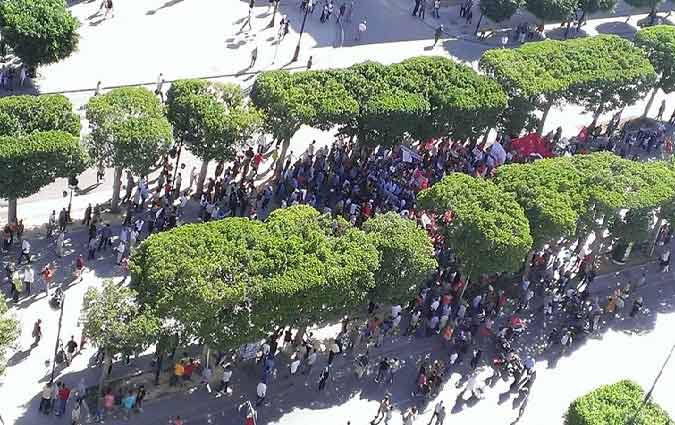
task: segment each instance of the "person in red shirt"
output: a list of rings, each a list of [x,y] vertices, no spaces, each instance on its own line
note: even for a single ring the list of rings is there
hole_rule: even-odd
[[[183,377],[184,381],[190,381],[193,372],[195,367],[194,361],[191,357],[189,360],[190,361],[185,364]]]
[[[64,383],[60,382],[56,385],[60,388],[57,393],[58,403],[58,407],[55,413],[56,417],[64,414],[66,410],[66,405],[69,398],[71,391]]]

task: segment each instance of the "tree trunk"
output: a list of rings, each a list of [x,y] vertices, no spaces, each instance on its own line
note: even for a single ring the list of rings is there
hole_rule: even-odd
[[[594,114],[592,123],[589,127],[589,133],[594,130],[601,115],[603,111],[603,107],[602,105],[597,108],[597,109]]]
[[[122,173],[123,171],[121,167],[115,167],[114,171],[113,192],[111,202],[111,211],[117,213],[115,212],[119,212],[120,208],[119,207],[120,197]]]
[[[650,240],[650,247],[649,256],[653,255],[657,241],[660,231],[660,229],[663,224],[664,219],[660,217],[658,218],[654,231],[649,240]]]
[[[577,27],[577,31],[580,31],[587,14],[587,12],[585,9],[582,11],[582,15],[578,22]]]
[[[8,201],[8,223],[12,223],[17,220],[17,198],[9,198]]]
[[[483,18],[483,14],[481,13],[479,17],[479,19],[475,28],[474,35],[475,37],[478,34],[481,23]]]
[[[657,86],[653,88],[649,98],[648,102],[642,115],[642,118],[646,118],[652,106],[655,99],[655,97],[658,91],[658,86]]]
[[[530,268],[531,270],[531,265],[533,257],[534,257],[535,251],[536,250],[532,249],[527,254],[524,266],[523,274],[523,278],[527,278],[529,274]]]
[[[203,191],[204,185],[204,181],[205,183],[207,173],[209,161],[203,161],[201,167],[199,176],[197,181],[195,195],[200,196]]]
[[[157,359],[155,373],[154,385],[159,385],[159,381],[163,362],[164,357],[164,353],[165,352],[157,350]]]
[[[301,345],[303,340],[303,338],[306,332],[307,327],[305,326],[300,326],[296,332],[295,337],[293,343],[296,347]]]
[[[275,1],[274,4],[273,14],[270,22],[267,28],[274,28],[275,24],[275,18],[277,13],[279,1]]]
[[[202,354],[203,362],[205,368],[209,366],[210,350],[208,344],[203,344],[202,350]]]
[[[107,350],[104,353],[104,358],[99,379],[97,395],[97,407],[99,403],[102,396],[103,388],[104,390],[104,385],[108,370],[111,365],[112,359]]]
[[[275,165],[275,176],[279,177],[282,173],[285,160],[286,160],[286,156],[288,149],[290,146],[290,138],[282,139],[282,145],[280,154]]]
[[[549,113],[553,105],[553,101],[551,99],[546,105],[543,111],[542,117],[539,125],[537,129],[537,134],[541,136],[543,132],[546,120]]]
[[[464,296],[464,294],[466,290],[469,285],[470,281],[470,278],[468,274],[466,280],[466,281],[461,291],[459,299],[462,300]]]

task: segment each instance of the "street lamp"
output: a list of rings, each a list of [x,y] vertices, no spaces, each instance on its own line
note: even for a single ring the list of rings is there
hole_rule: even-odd
[[[61,300],[60,313],[58,324],[56,343],[55,347],[54,352],[50,382],[53,382],[55,373],[56,359],[58,352],[60,339],[60,335],[62,326],[62,321],[64,309],[65,299],[65,294],[66,293],[62,292]]]
[[[298,41],[292,61],[292,62],[296,62],[298,59],[300,51],[300,45],[302,36],[304,32],[305,25],[307,16],[310,8],[309,3],[305,8],[305,12],[304,14]]]
[[[68,178],[68,184],[70,191],[70,195],[67,213],[67,222],[71,222],[72,224],[72,218],[71,214],[72,202],[73,192],[77,187],[79,182],[76,176],[72,176]]]

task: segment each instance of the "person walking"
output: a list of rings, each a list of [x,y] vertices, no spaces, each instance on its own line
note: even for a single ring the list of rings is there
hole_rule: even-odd
[[[24,267],[23,274],[23,284],[26,295],[26,296],[30,296],[31,294],[31,288],[34,282],[34,271],[32,267],[33,266],[27,265]]]
[[[357,30],[356,41],[361,41],[364,36],[367,30],[367,20],[365,17],[358,25]]]
[[[62,232],[66,230],[68,215],[67,217],[67,212],[65,208],[62,208],[62,209],[59,214],[58,219],[59,230]]]
[[[21,250],[20,255],[17,261],[17,266],[21,264],[24,258],[25,258],[27,263],[30,264],[31,260],[31,253],[30,255],[31,246],[30,242],[26,239],[23,239],[21,247]]]
[[[443,403],[443,400],[440,400],[435,406],[433,414],[431,418],[430,419],[428,424],[431,425],[435,418],[436,421],[434,425],[442,425],[445,417],[445,407]]]
[[[443,25],[441,25],[435,30],[434,37],[434,42],[432,47],[435,47],[438,42],[442,36],[443,34],[447,34],[447,32],[445,30]]]
[[[260,381],[257,386],[256,390],[257,398],[256,402],[256,406],[258,406],[263,403],[264,400],[266,396],[267,386],[267,385],[264,381]]]
[[[387,394],[381,401],[379,405],[377,413],[374,419],[369,424],[376,425],[383,419],[385,419],[386,415],[390,408],[391,404],[389,396]]]
[[[227,395],[229,391],[229,386],[232,375],[232,365],[228,363],[224,367],[223,374],[221,378],[220,388],[219,386],[218,392],[222,394]]]
[[[78,347],[78,345],[75,341],[73,336],[71,334],[71,339],[67,342],[66,347],[66,357],[65,355],[66,364],[68,367],[71,363],[73,358],[74,357]]]
[[[49,414],[51,409],[52,389],[53,383],[50,381],[46,383],[41,392],[41,398],[39,406],[39,412],[46,414]]]
[[[42,322],[39,318],[34,324],[34,326],[32,332],[32,336],[34,339],[34,341],[32,345],[35,347],[39,344],[42,334],[42,330],[41,326]]]
[[[165,80],[162,72],[158,76],[156,83],[155,95],[159,96],[162,103],[164,103],[164,100],[163,85],[165,82]],[[131,188],[128,188],[127,191],[131,191]]]
[[[643,299],[640,295],[634,302],[632,306],[631,311],[629,315],[631,318],[636,316],[641,310],[643,306]]]
[[[74,425],[81,425],[81,407],[82,401],[78,400],[76,404],[71,411],[71,424]]]

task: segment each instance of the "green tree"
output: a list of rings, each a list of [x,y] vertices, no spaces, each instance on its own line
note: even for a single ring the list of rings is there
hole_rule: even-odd
[[[485,53],[480,61],[480,69],[501,83],[511,98],[519,98],[521,103],[530,102],[543,112],[538,131],[542,133],[549,110],[553,105],[564,101],[580,105],[595,113],[594,122],[601,113],[621,108],[633,103],[642,96],[653,84],[656,76],[653,68],[642,52],[628,41],[612,35],[597,36],[563,41],[548,40],[536,43],[528,43],[516,49],[493,49]]]
[[[71,134],[59,131],[35,132],[29,135],[16,137],[6,136],[0,136],[0,179],[3,183],[0,187],[0,197],[9,199],[9,222],[16,220],[16,209],[17,199],[30,196],[57,179],[79,174],[87,168],[89,161],[86,150],[81,144],[79,138]]]
[[[343,220],[334,220],[307,206],[297,206],[274,211],[264,223],[243,218],[229,218],[204,224],[188,225],[152,236],[142,244],[132,257],[131,268],[133,285],[138,291],[142,302],[154,308],[160,318],[173,318],[184,328],[187,335],[219,349],[230,348],[265,336],[279,326],[293,325],[303,327],[313,323],[334,319],[357,310],[375,286],[375,273],[379,265],[377,251],[365,233],[352,227]]]
[[[656,26],[644,28],[637,32],[634,39],[635,45],[643,49],[654,68],[658,76],[658,80],[654,87],[642,117],[647,115],[653,103],[656,93],[660,89],[667,93],[675,92],[675,27],[668,25],[658,25]]]
[[[395,213],[390,212],[385,214],[381,214],[365,222],[363,228],[378,251],[380,256],[380,264],[379,269],[375,276],[376,285],[371,296],[373,300],[392,304],[405,303],[413,297],[420,284],[424,283],[437,266],[433,253],[433,246],[425,230],[420,227],[412,220],[406,219]]]
[[[525,0],[526,9],[530,12],[542,22],[559,22],[568,19],[578,7],[578,0]]]
[[[281,169],[292,137],[302,125],[306,125],[327,130],[338,124],[344,124],[357,113],[359,105],[349,94],[347,90],[338,80],[334,71],[309,71],[298,73],[290,73],[286,71],[271,71],[260,74],[254,83],[251,95],[251,99],[254,105],[265,113],[265,128],[282,148],[276,166],[277,174]]]
[[[79,23],[66,8],[65,3],[61,0],[5,0],[0,3],[0,32],[4,41],[28,67],[32,74],[39,65],[54,63],[69,56],[77,49],[79,38],[77,31]]]
[[[146,175],[169,150],[172,143],[172,131],[171,126],[164,115],[163,108],[158,98],[146,88],[117,88],[103,95],[91,97],[87,106],[86,117],[90,124],[91,132],[86,140],[92,157],[108,166],[115,167],[115,175],[112,200],[112,209],[117,211],[120,195],[122,169],[127,168],[135,175]]]
[[[482,0],[479,5],[481,13],[481,18],[477,24],[476,29],[480,27],[481,20],[483,16],[487,17],[491,22],[499,23],[510,19],[523,4],[523,0]]]
[[[602,386],[578,398],[571,403],[565,417],[565,425],[597,425],[630,423],[640,425],[671,424],[672,420],[664,410],[656,404],[649,402],[645,404],[645,392],[636,382],[624,380],[613,384]],[[640,415],[635,417],[639,411]]]
[[[615,35],[602,35],[593,37],[575,39],[566,41],[566,58],[569,65],[574,66],[573,82],[569,87],[566,97],[567,101],[582,106],[589,112],[594,112],[593,127],[601,113],[619,109],[632,105],[642,98],[653,86],[656,80],[656,74],[653,67],[643,52],[631,42]]]
[[[84,295],[81,317],[83,329],[82,331],[93,344],[103,350],[105,362],[98,387],[102,386],[106,372],[113,356],[120,353],[129,354],[141,352],[157,341],[160,326],[160,322],[149,309],[141,307],[137,301],[137,294],[131,289],[109,280],[104,283],[102,288],[90,287]]]
[[[10,313],[4,300],[0,300],[0,377],[4,374],[6,366],[6,355],[7,349],[11,348],[20,334],[19,322],[14,315]]]
[[[529,254],[525,263],[525,274],[529,269],[530,261],[535,249],[543,248],[544,244],[556,242],[562,238],[569,238],[575,234],[580,215],[584,213],[587,202],[588,194],[581,174],[569,165],[569,159],[565,157],[546,159],[527,164],[514,164],[501,166],[497,170],[494,181],[497,186],[502,190],[513,194],[524,211],[529,223],[530,233],[534,242],[533,249]]]
[[[449,246],[453,248],[460,259],[463,272],[472,279],[476,279],[482,274],[516,271],[520,268],[533,243],[528,222],[522,207],[518,204],[512,194],[503,191],[490,181],[485,180],[458,173],[452,173],[418,195],[418,203],[421,208],[428,210],[437,215]]]
[[[263,117],[259,111],[244,104],[244,100],[238,85],[217,83],[204,80],[181,80],[173,83],[167,94],[167,116],[173,127],[174,137],[203,161],[202,170],[197,186],[197,192],[201,192],[209,161],[214,160],[233,160],[238,150],[261,128]]]
[[[588,201],[578,223],[578,237],[584,237],[590,233],[595,233],[595,240],[591,248],[595,251],[603,240],[603,233],[623,210],[634,210],[653,211],[666,204],[675,196],[675,175],[672,168],[662,162],[642,163],[624,159],[610,153],[597,153],[590,155],[582,155],[570,157],[569,163],[583,176],[584,185],[588,192]]]
[[[64,95],[44,95],[38,96],[22,95],[4,97],[0,98],[0,135],[7,136],[18,136],[31,134],[35,132],[55,130],[63,131],[79,137],[80,131],[80,120],[78,115],[73,112],[73,107],[70,101]]]

